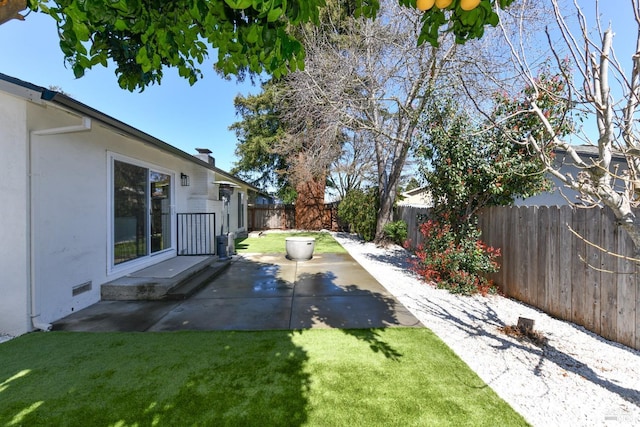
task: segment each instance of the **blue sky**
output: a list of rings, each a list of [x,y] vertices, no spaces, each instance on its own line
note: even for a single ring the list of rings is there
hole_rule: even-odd
[[[205,76],[193,86],[178,76],[175,69],[166,69],[162,84],[148,87],[143,93],[133,93],[120,89],[113,69],[97,66],[80,79],[75,79],[71,70],[64,67],[63,55],[59,48],[55,23],[53,19],[43,14],[31,13],[24,22],[12,21],[0,26],[0,72],[44,87],[57,86],[78,100],[189,153],[195,153],[196,146],[212,149],[218,167],[228,171],[234,162],[235,136],[227,127],[237,120],[232,101],[237,94],[258,93],[260,88],[251,86],[249,82],[239,84],[234,80],[228,81],[221,78],[212,70],[212,57],[201,66]],[[605,27],[609,18],[616,33],[614,45],[623,65],[628,71],[630,67],[629,57],[634,48],[635,27],[627,0],[606,0],[601,3]],[[593,0],[581,0],[581,4],[593,24]]]
[[[212,57],[201,66],[205,77],[192,86],[173,69],[165,69],[162,84],[148,87],[143,93],[125,91],[119,87],[113,68],[97,66],[80,79],[75,79],[72,70],[64,67],[63,54],[59,48],[55,22],[51,17],[37,13],[31,13],[24,22],[13,20],[0,26],[0,72],[40,86],[58,86],[73,98],[191,154],[195,154],[195,148],[205,147],[212,150],[218,167],[228,171],[235,160],[234,151],[236,144],[235,134],[227,129],[236,120],[233,98],[238,94],[259,93],[259,88],[251,86],[249,82],[238,84],[235,80],[227,81],[219,77],[212,69]]]
[[[614,52],[625,72],[625,77],[630,78],[632,66],[631,56],[635,52],[638,27],[634,19],[630,0],[600,0],[600,23],[603,30],[610,27],[614,33],[613,46]],[[586,18],[588,27],[593,31],[596,27],[596,12],[595,8],[596,0],[577,0]],[[593,144],[597,144],[598,134],[595,116],[589,116],[582,124],[584,132]],[[621,84],[616,79],[617,74],[610,70],[610,82],[612,94],[616,102],[625,101],[621,92]],[[568,19],[575,38],[583,42],[573,16]],[[575,9],[572,1],[563,2],[570,14],[575,15]],[[585,144],[584,140],[580,138],[573,138],[571,142],[575,144]],[[591,35],[593,41],[601,47],[595,30]],[[575,74],[576,82],[580,83],[583,78]],[[621,104],[616,107],[620,108]],[[546,39],[542,41],[546,43]]]

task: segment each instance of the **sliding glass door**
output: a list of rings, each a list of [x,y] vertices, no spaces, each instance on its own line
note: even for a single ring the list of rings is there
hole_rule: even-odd
[[[113,161],[113,264],[116,265],[139,258],[171,248],[171,193],[172,181],[170,175],[155,171],[145,167],[117,160]]]
[[[171,247],[171,213],[170,209],[171,203],[171,176],[154,171],[150,171],[151,209],[151,253],[155,253],[167,249]]]

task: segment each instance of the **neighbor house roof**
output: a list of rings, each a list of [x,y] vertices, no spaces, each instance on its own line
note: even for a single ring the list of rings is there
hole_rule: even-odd
[[[402,200],[400,200],[398,204],[402,205],[427,206],[433,206],[433,202],[431,192],[428,186],[422,186],[406,191],[402,193]]]
[[[597,158],[599,155],[599,147],[596,145],[589,145],[584,144],[580,145],[572,145],[572,147],[576,152],[579,156],[585,156],[593,158]],[[613,149],[611,154],[614,159],[620,160],[624,160],[624,154],[619,150]],[[566,155],[568,152],[565,148],[555,147],[554,152],[558,154],[562,154]]]
[[[110,116],[74,99],[63,93],[49,89],[0,73],[0,90],[25,98],[36,103],[50,102],[82,115],[89,117],[131,137],[156,147],[167,152],[209,169],[225,177],[242,183],[258,193],[263,193],[260,189],[251,184],[184,151]]]

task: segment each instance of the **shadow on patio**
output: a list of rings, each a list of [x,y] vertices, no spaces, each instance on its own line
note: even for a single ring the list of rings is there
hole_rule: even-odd
[[[417,319],[348,254],[330,254],[317,254],[312,260],[301,262],[287,260],[282,254],[248,254],[235,257],[229,268],[188,299],[181,301],[103,301],[60,320],[53,325],[55,330],[98,331],[163,331],[186,330],[293,330],[313,328],[334,328],[347,329],[380,328],[399,326],[410,327],[423,327]]]

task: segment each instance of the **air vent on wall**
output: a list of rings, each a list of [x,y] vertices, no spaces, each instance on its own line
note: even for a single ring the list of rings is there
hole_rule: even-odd
[[[76,296],[80,294],[91,290],[92,288],[92,281],[89,281],[82,284],[76,286],[72,288],[72,296]]]

